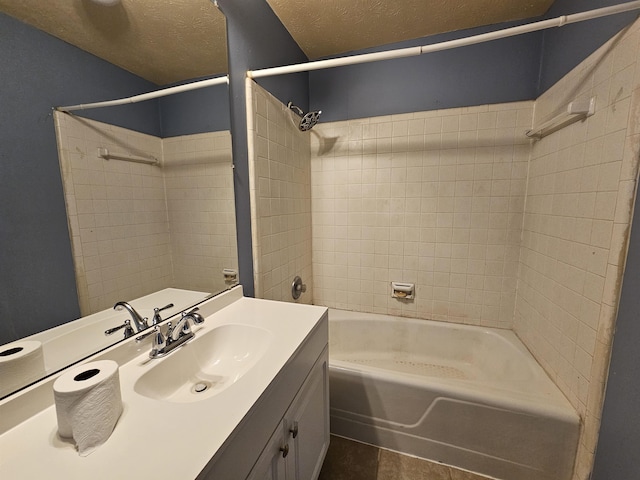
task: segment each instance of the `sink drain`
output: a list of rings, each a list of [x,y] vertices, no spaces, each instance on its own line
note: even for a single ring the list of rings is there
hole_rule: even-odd
[[[191,390],[193,394],[194,393],[201,393],[207,390],[210,386],[211,385],[207,382],[199,382],[195,384],[194,384]]]

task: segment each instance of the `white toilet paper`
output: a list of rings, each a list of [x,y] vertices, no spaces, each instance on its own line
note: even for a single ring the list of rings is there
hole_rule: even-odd
[[[74,438],[80,456],[89,455],[93,450],[105,442],[111,434],[123,410],[122,403],[117,362],[109,360],[103,360],[89,363],[73,368],[58,378],[53,384],[58,424],[58,432],[61,437]]]
[[[45,367],[42,346],[41,342],[32,340],[23,340],[0,346],[0,397],[7,395],[20,388],[45,376]]]

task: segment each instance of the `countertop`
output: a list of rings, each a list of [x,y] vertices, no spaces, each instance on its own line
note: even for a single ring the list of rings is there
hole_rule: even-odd
[[[124,410],[110,438],[87,457],[80,457],[73,444],[58,438],[55,406],[52,404],[0,435],[0,471],[4,480],[46,478],[87,479],[194,479],[203,469],[284,366],[327,312],[326,308],[239,297],[235,289],[202,304],[200,308],[206,319],[204,324],[193,329],[197,336],[223,324],[240,324],[256,326],[273,331],[272,344],[261,360],[231,387],[211,397],[193,403],[173,403],[147,398],[134,391],[135,381],[162,359],[149,360],[147,348],[125,363],[120,363],[120,380]],[[118,356],[117,348],[128,348],[124,346],[116,346],[92,360]],[[17,406],[0,404],[0,416],[13,413]],[[30,388],[12,401],[30,402]],[[224,304],[226,295],[233,302],[216,311],[215,304]]]

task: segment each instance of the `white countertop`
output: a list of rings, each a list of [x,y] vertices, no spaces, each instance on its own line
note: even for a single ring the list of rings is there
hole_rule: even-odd
[[[110,308],[26,337],[14,342],[4,345],[5,349],[15,343],[34,340],[41,342],[44,355],[46,374],[51,374],[70,364],[117,343],[123,338],[123,329],[110,336],[105,336],[104,331],[122,324],[124,320],[129,318],[128,313]],[[168,303],[175,303],[174,307],[162,311],[162,318],[167,318],[205,299],[210,293],[171,288],[167,288],[129,301],[142,317],[147,317],[150,322],[153,317],[155,307],[161,307]],[[22,385],[27,385],[39,378],[26,379]]]
[[[73,444],[62,440],[57,435],[57,424],[55,406],[51,405],[25,421],[16,425],[0,436],[0,470],[3,480],[47,478],[82,479],[194,479],[202,470],[326,312],[326,308],[246,298],[239,298],[215,313],[209,313],[224,295],[238,296],[235,289],[206,302],[200,308],[207,322],[192,329],[197,336],[223,324],[240,324],[257,326],[269,330],[274,334],[272,343],[260,361],[231,387],[211,397],[193,403],[173,403],[151,399],[134,392],[134,384],[139,377],[163,359],[149,360],[148,348],[126,363],[120,365],[120,380],[124,410],[110,438],[87,457],[80,457]],[[12,413],[6,405],[0,404],[0,416]],[[20,397],[20,401],[29,402],[29,389]],[[98,358],[108,358],[110,350]],[[112,347],[113,352],[125,345]]]

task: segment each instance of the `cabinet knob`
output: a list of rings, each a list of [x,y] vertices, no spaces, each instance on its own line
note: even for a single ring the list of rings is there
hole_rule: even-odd
[[[282,457],[285,458],[286,458],[289,452],[289,448],[288,444],[285,444],[284,446],[280,448],[280,450],[282,453]]]
[[[293,438],[295,439],[297,437],[298,433],[298,423],[296,422],[294,422],[293,427],[289,429],[290,433],[291,433]]]

